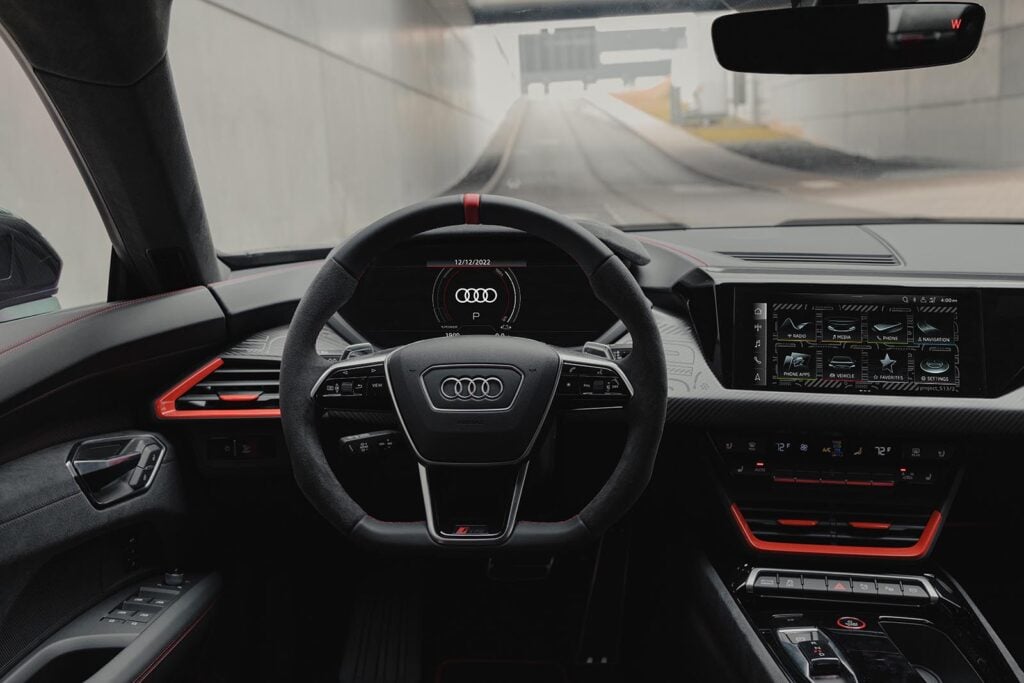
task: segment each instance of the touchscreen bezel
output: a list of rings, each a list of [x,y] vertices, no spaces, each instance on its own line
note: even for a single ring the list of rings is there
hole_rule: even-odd
[[[850,395],[866,394],[875,395],[977,397],[986,395],[985,369],[981,299],[979,290],[962,288],[874,287],[806,285],[779,285],[767,287],[753,287],[735,286],[732,299],[731,324],[732,347],[730,380],[733,388],[770,391],[828,393]],[[828,382],[826,386],[811,386],[797,382],[785,384],[756,384],[753,378],[751,349],[756,336],[752,307],[758,302],[781,303],[788,299],[812,297],[824,300],[832,299],[838,303],[855,303],[859,300],[877,296],[906,298],[911,302],[926,298],[956,297],[959,333],[957,341],[960,379],[959,387],[914,385],[895,388],[892,383],[872,382]]]

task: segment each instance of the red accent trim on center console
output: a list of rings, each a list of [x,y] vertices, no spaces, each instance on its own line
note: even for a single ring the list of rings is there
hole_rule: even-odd
[[[891,523],[884,522],[849,521],[848,525],[853,528],[863,530],[876,530],[883,531],[891,528]]]
[[[280,418],[280,408],[215,409],[177,410],[176,405],[176,400],[185,394],[202,380],[223,365],[224,361],[219,357],[212,360],[194,372],[157,399],[155,403],[155,413],[158,419],[227,419],[250,418]]]
[[[481,196],[478,194],[463,194],[464,218],[465,224],[480,224],[480,214]]]
[[[851,546],[771,541],[767,541],[757,538],[751,530],[738,506],[734,502],[730,509],[744,539],[751,548],[764,552],[842,556],[874,557],[896,559],[920,559],[928,553],[937,535],[942,517],[940,511],[933,511],[918,541],[911,547]]]

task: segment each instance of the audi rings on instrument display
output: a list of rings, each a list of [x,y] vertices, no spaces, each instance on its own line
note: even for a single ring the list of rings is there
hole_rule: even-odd
[[[504,385],[501,379],[497,377],[458,377],[450,376],[441,381],[440,392],[445,399],[452,400],[494,400],[500,397],[504,390]]]
[[[481,303],[487,304],[496,302],[498,297],[497,289],[490,287],[479,287],[473,288],[467,287],[463,287],[456,290],[455,295],[455,301],[460,304]]]
[[[511,267],[449,267],[441,270],[435,279],[432,290],[433,312],[443,335],[458,334],[511,334],[519,313],[522,300],[520,285]]]

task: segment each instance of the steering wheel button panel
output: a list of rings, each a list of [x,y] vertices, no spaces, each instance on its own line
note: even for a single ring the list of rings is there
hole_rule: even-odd
[[[371,360],[364,356],[359,356],[336,363],[328,369],[317,383],[312,393],[317,405],[323,408],[339,410],[388,410],[391,406],[382,359]]]
[[[632,396],[632,388],[622,371],[612,360],[578,360],[573,356],[563,353],[563,361],[556,396],[558,406],[562,408],[614,408],[624,406]]]

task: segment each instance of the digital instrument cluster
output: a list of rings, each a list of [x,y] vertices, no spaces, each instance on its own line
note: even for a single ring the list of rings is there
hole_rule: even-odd
[[[509,334],[513,332],[522,305],[522,293],[516,270],[526,271],[526,261],[503,261],[486,258],[458,258],[427,262],[426,267],[437,272],[432,288],[432,304],[435,318],[441,330],[446,334]]]
[[[981,375],[979,326],[972,296],[956,292],[858,293],[814,293],[775,291],[748,291],[736,299],[737,328],[743,331],[734,350],[737,385],[750,388],[885,393],[915,393],[970,394],[980,387]]]
[[[471,334],[524,336],[560,346],[577,346],[600,337],[614,324],[614,316],[596,299],[583,272],[567,255],[551,245],[531,239],[508,239],[462,240],[436,239],[414,241],[396,248],[378,260],[361,279],[354,298],[340,312],[362,335],[377,346],[389,347],[431,337]]]

